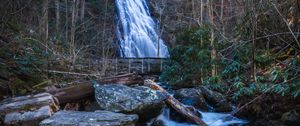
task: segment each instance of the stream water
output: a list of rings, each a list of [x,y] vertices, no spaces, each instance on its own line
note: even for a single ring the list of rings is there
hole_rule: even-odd
[[[248,122],[246,121],[241,119],[235,118],[237,117],[232,116],[229,114],[220,113],[208,112],[202,112],[199,110],[202,116],[202,120],[209,126],[227,126],[231,125],[242,126]],[[171,119],[170,114],[171,116],[170,109],[171,108],[164,108],[162,112],[157,118],[157,119],[161,121],[167,126],[198,126],[193,124],[187,123],[183,123],[177,122]],[[151,122],[147,125],[152,126],[150,125],[154,122]]]
[[[204,112],[200,110],[198,110],[202,117],[201,119],[209,126],[233,126],[231,125],[238,126],[242,126],[248,123],[246,120],[243,120],[226,113],[219,113],[213,112],[213,108],[209,111],[211,112]],[[160,115],[155,119],[154,119],[148,123],[148,126],[152,126],[155,120],[159,120],[163,122],[164,125],[169,126],[198,126],[190,123],[178,122],[173,119],[172,120],[171,113],[172,115],[170,108],[166,107],[164,107]],[[171,95],[175,92],[165,84],[164,83],[160,83],[158,84],[168,90],[171,94]]]

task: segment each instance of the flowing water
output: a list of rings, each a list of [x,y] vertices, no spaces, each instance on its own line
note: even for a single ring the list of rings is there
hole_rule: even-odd
[[[149,57],[154,58],[168,58],[169,54],[168,49],[164,42],[161,38],[160,32],[157,32],[159,28],[157,22],[156,23],[150,14],[149,8],[147,4],[147,0],[115,0],[118,12],[117,31],[117,35],[119,43],[120,49],[120,53],[122,57],[131,58],[145,58]]]
[[[235,117],[230,115],[230,114],[219,113],[209,112],[204,112],[198,111],[200,112],[202,116],[202,120],[209,126],[227,126],[234,125],[241,126],[247,123],[245,120],[239,119]],[[171,119],[170,114],[171,116],[170,109],[168,108],[164,108],[162,112],[157,118],[157,120],[159,120],[163,122],[165,126],[198,126],[196,125],[187,123],[183,123],[177,122]],[[147,125],[150,126],[151,126],[153,122],[151,122]]]
[[[210,111],[209,109],[210,112],[204,112],[200,110],[198,110],[202,117],[201,119],[209,126],[242,126],[248,123],[246,120],[243,120],[235,117],[229,114],[225,113],[219,113],[213,112],[213,107]],[[162,121],[165,126],[198,126],[190,123],[178,122],[173,119],[172,120],[171,113],[172,112],[169,107],[164,107],[160,115],[155,119],[154,119],[148,123],[148,126],[152,126],[155,120],[159,120]],[[170,94],[173,95],[174,91],[164,83],[158,83],[159,85],[165,89],[167,89]],[[211,105],[210,107],[212,107]]]

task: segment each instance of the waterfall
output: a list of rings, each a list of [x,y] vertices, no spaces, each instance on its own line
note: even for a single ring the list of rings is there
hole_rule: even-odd
[[[151,16],[150,13],[149,8],[147,4],[147,0],[115,0],[116,5],[118,13],[117,30],[117,35],[120,48],[120,53],[122,57],[131,58],[168,58],[169,54],[168,49],[164,42],[161,38],[157,31],[158,29],[158,25]]]

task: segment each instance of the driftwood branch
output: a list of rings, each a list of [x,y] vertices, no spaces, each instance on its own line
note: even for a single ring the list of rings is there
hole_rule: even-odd
[[[190,106],[188,107],[181,103],[176,99],[170,95],[169,94],[169,98],[166,99],[167,104],[168,104],[179,113],[191,121],[192,121],[200,126],[207,126],[204,121],[203,121],[196,115],[194,113],[190,108]],[[144,85],[150,87],[150,88],[155,90],[159,90],[163,92],[168,94],[168,92],[160,86],[153,81],[151,80],[145,80],[144,83]]]
[[[87,76],[98,77],[102,75],[100,74],[93,74],[79,73],[73,72],[59,71],[50,70],[48,71],[49,73],[62,74],[72,75],[81,76]]]

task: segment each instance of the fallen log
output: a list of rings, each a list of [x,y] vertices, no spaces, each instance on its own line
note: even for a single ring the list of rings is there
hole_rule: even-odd
[[[90,96],[92,96],[94,92],[93,86],[89,83],[91,82],[87,82],[85,83],[76,84],[76,85],[64,88],[48,87],[46,87],[50,89],[46,89],[46,91],[54,96],[58,99],[59,103],[59,104],[63,104],[83,98]]]
[[[45,106],[49,106],[54,110],[52,111],[56,111],[60,108],[58,108],[58,103],[57,99],[50,94],[48,93],[40,93],[40,94],[24,96],[13,98],[8,99],[4,100],[0,103],[0,111],[1,115],[4,114],[11,113],[9,112],[22,111],[31,110],[37,108],[39,108]]]
[[[94,90],[93,86],[92,81],[79,81],[73,86],[68,87],[64,88],[57,89],[57,88],[52,89],[48,89],[47,92],[51,94],[57,98],[60,104],[64,104],[73,101],[88,97],[89,96],[93,96],[94,94]],[[96,81],[98,85],[99,84],[117,84],[132,85],[142,83],[143,81],[142,77],[138,75],[134,74],[122,74],[124,75],[119,75],[117,76],[104,78]]]
[[[5,125],[21,125],[38,124],[38,120],[39,121],[46,118],[50,116],[55,112],[59,110],[58,103],[57,99],[50,94],[48,93],[40,93],[40,94],[24,96],[20,96],[20,97],[6,99],[0,102],[0,115],[1,119],[2,119],[6,120],[4,121]]]
[[[208,125],[204,122],[196,115],[194,113],[191,109],[191,106],[186,106],[170,95],[169,94],[167,91],[153,81],[151,80],[145,80],[144,83],[144,85],[150,87],[150,88],[155,90],[159,90],[169,95],[169,96],[166,100],[167,104],[169,105],[179,113],[191,121],[192,121],[198,125],[201,126],[206,126]]]

